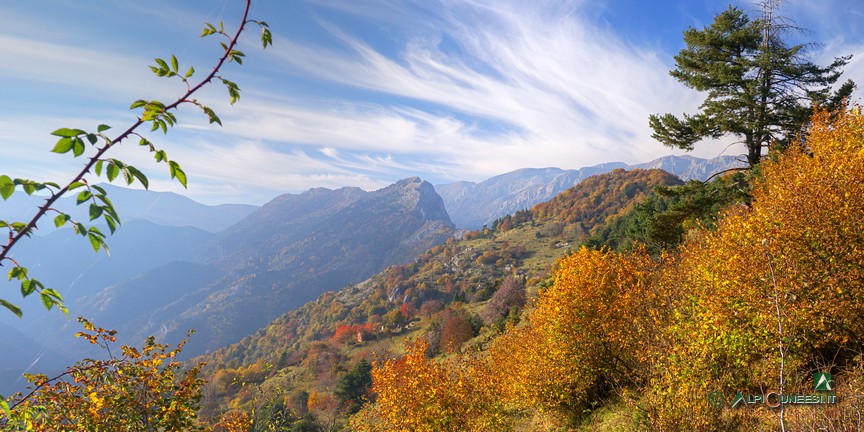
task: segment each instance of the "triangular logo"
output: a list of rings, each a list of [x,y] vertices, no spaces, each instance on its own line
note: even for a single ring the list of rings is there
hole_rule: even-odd
[[[738,404],[744,401],[744,397],[741,391],[738,391],[731,405],[731,408],[735,408]]]
[[[820,373],[814,373],[814,390],[819,391],[833,391],[834,384],[830,373]]]

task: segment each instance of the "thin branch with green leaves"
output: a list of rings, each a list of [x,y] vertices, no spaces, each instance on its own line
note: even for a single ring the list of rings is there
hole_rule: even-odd
[[[166,152],[138,132],[143,125],[149,124],[151,133],[160,129],[165,135],[178,121],[175,111],[182,104],[196,105],[207,117],[210,124],[223,124],[214,110],[192,97],[200,89],[216,80],[226,86],[232,106],[240,97],[240,89],[237,84],[219,74],[226,61],[242,65],[245,54],[236,48],[239,38],[249,24],[259,25],[263,49],[272,44],[272,36],[267,23],[247,18],[252,0],[246,0],[240,25],[232,35],[227,32],[222,22],[217,26],[207,22],[201,36],[221,35],[226,39],[219,42],[223,51],[215,65],[200,81],[191,82],[197,73],[192,65],[181,74],[180,62],[174,54],[168,60],[157,58],[150,68],[156,76],[180,80],[187,89],[173,102],[166,104],[157,100],[138,99],[130,105],[130,109],[139,111],[136,121],[114,138],[106,134],[112,127],[104,124],[97,125],[95,132],[76,128],[59,128],[51,133],[59,139],[51,151],[60,154],[72,153],[74,158],[84,156],[89,146],[93,149],[80,171],[63,186],[55,182],[42,182],[0,175],[0,198],[7,200],[18,189],[29,195],[39,192],[47,192],[47,197],[28,222],[13,222],[0,220],[0,228],[8,231],[6,244],[0,245],[0,265],[12,264],[7,278],[20,281],[22,298],[37,292],[47,310],[55,306],[68,315],[60,294],[31,276],[27,269],[9,255],[15,246],[25,237],[30,237],[38,227],[38,223],[49,213],[56,214],[53,221],[56,228],[71,225],[75,233],[88,239],[95,252],[102,249],[107,253],[106,234],[95,226],[89,225],[101,219],[112,234],[122,222],[104,188],[90,182],[92,177],[107,179],[110,183],[121,176],[128,186],[138,181],[146,190],[150,186],[147,177],[141,170],[120,160],[105,156],[110,149],[128,139],[139,138],[138,144],[152,153],[157,163],[166,163],[171,180],[176,179],[182,186],[187,187],[187,176],[178,162],[169,158]],[[86,224],[75,220],[68,214],[54,207],[56,201],[77,190],[76,205],[89,205],[89,220]],[[23,312],[17,305],[0,298],[0,305],[21,318]]]

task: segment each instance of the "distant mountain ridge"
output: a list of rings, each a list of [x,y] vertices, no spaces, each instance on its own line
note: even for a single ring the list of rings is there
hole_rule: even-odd
[[[298,194],[281,195],[222,233],[206,247],[206,259],[197,263],[174,262],[107,288],[95,295],[79,300],[84,315],[104,327],[115,328],[135,341],[152,334],[169,341],[178,341],[190,327],[198,331],[183,353],[199,354],[234,342],[265,325],[280,315],[318,297],[321,293],[359,282],[393,264],[410,262],[420,253],[453,237],[454,229],[441,199],[431,184],[415,177],[372,192],[354,188],[329,189],[317,188]],[[143,290],[149,290],[158,300],[138,298]]]
[[[441,195],[452,221],[460,228],[478,228],[501,217],[546,201],[591,176],[610,172],[615,169],[662,169],[686,181],[691,179],[704,180],[716,173],[727,169],[744,166],[737,156],[723,156],[712,159],[703,159],[686,156],[665,156],[649,162],[633,165],[617,162],[606,163],[594,166],[568,170],[557,168],[526,168],[499,175],[478,183],[462,181],[434,186],[437,192]]]
[[[141,220],[163,226],[192,227],[213,233],[221,231],[229,227],[254,211],[258,206],[243,204],[230,204],[210,205],[202,204],[184,196],[171,192],[161,192],[126,188],[107,184],[99,184],[104,188],[118,213],[122,222]],[[0,203],[0,219],[7,220],[26,221],[35,214],[37,206],[42,204],[43,197],[35,196],[29,197],[22,193],[11,195],[9,200]],[[88,206],[75,206],[75,193],[60,199],[55,205],[57,209],[70,214],[74,220],[89,221]],[[48,218],[38,225],[37,235],[43,235],[55,231],[54,225]]]

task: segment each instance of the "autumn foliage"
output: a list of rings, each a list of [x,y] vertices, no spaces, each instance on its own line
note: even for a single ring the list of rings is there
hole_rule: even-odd
[[[366,407],[351,423],[361,430],[503,430],[516,420],[563,412],[572,423],[611,400],[628,411],[632,429],[673,430],[778,430],[779,414],[764,407],[736,409],[708,405],[706,394],[719,390],[730,400],[737,391],[757,393],[782,386],[786,395],[813,392],[813,371],[834,373],[838,405],[789,411],[782,421],[789,429],[818,429],[827,423],[841,430],[856,430],[862,426],[855,413],[861,411],[862,349],[864,342],[864,167],[864,117],[858,108],[836,113],[817,112],[803,143],[761,164],[761,173],[753,180],[751,205],[727,207],[715,229],[692,228],[682,246],[654,257],[638,247],[627,253],[582,248],[557,262],[553,284],[540,292],[524,321],[491,341],[483,353],[470,352],[440,361],[426,358],[424,346],[413,346],[404,358],[377,363],[373,372],[375,404]]]
[[[731,208],[716,232],[705,233],[682,248],[679,269],[668,277],[667,285],[679,287],[675,301],[676,321],[668,324],[667,335],[674,350],[662,358],[667,375],[659,378],[649,397],[655,407],[657,425],[665,427],[708,427],[722,422],[724,413],[709,409],[704,403],[681,404],[682,396],[712,390],[721,390],[778,388],[780,373],[780,341],[784,345],[788,387],[806,388],[814,371],[842,371],[861,351],[864,323],[860,318],[864,312],[864,212],[864,121],[859,108],[839,113],[817,112],[804,144],[762,165],[762,177],[754,184],[752,209]],[[677,375],[699,377],[673,386],[671,379]],[[725,420],[741,424],[740,417]]]
[[[200,364],[184,371],[176,358],[186,341],[173,348],[149,339],[141,349],[129,346],[122,346],[119,353],[106,360],[86,359],[71,367],[58,377],[50,378],[41,374],[25,376],[31,382],[32,393],[9,398],[10,411],[0,413],[0,426],[1,430],[68,431],[172,430],[203,430],[195,421],[201,395],[200,388],[204,381],[199,376]],[[81,320],[85,328],[78,335],[92,344],[100,346],[111,353],[110,348],[115,341],[115,332],[99,328],[85,320]]]
[[[505,419],[500,405],[495,397],[494,375],[484,359],[472,355],[446,360],[440,363],[436,360],[426,358],[427,342],[420,340],[409,346],[407,354],[402,358],[376,363],[372,373],[377,400],[375,404],[366,406],[352,419],[351,426],[359,431],[379,432],[392,431],[412,431],[421,432],[444,431],[496,431],[505,430]]]

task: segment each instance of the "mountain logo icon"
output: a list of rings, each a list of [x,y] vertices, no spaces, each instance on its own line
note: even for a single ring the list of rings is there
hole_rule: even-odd
[[[819,391],[834,391],[834,384],[830,373],[819,372],[814,374],[814,390]]]
[[[748,403],[745,400],[743,393],[740,391],[738,391],[731,405],[731,408],[735,408],[738,404],[743,402],[744,404]]]

